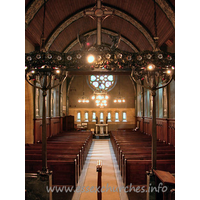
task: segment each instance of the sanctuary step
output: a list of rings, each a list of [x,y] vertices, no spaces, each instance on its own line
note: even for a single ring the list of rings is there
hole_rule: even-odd
[[[110,138],[110,134],[109,134],[103,133],[105,134],[94,134],[93,137],[95,139],[109,139]]]

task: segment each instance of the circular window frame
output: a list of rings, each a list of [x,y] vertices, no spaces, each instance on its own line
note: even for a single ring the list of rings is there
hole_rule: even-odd
[[[110,87],[109,86],[107,90],[105,89],[100,89],[98,85],[98,90],[97,87],[91,85],[90,80],[91,80],[91,76],[106,76],[106,75],[107,74],[103,75],[104,74],[94,75],[95,74],[86,76],[86,81],[88,85],[93,91],[100,92],[105,91],[103,92],[108,92],[112,90],[115,86],[117,82],[118,78],[118,76],[114,75],[111,74],[107,75],[108,76],[112,75],[113,77],[114,82]],[[98,82],[100,82],[99,80]]]

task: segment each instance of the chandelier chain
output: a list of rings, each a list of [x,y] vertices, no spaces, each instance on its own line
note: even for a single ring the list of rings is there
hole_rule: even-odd
[[[156,8],[156,1],[154,0],[154,25],[155,37],[157,37],[157,26],[156,15],[157,17]]]
[[[41,38],[40,50],[43,50],[44,52],[45,48],[45,40],[44,35],[45,23],[46,9],[46,0],[44,0],[44,4],[43,17],[42,31]]]

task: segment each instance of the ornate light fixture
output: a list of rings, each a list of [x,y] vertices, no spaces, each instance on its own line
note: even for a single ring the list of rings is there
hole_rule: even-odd
[[[148,89],[152,91],[153,102],[153,106],[152,111],[153,109],[152,120],[152,175],[154,170],[156,169],[156,158],[157,144],[156,121],[156,100],[155,102],[156,90],[157,90],[166,86],[171,82],[174,77],[175,71],[175,56],[174,54],[161,51],[160,50],[157,45],[158,39],[157,35],[156,14],[156,4],[155,0],[154,1],[154,17],[155,35],[154,40],[156,45],[153,51],[148,51],[140,52],[136,54],[136,59],[134,59],[134,63],[133,63],[131,76],[135,82],[143,87]]]
[[[116,98],[115,98],[113,102],[116,103],[124,103],[125,102],[125,98],[120,96]]]
[[[82,97],[78,99],[78,103],[89,103],[89,99],[88,98],[84,96],[84,93]]]
[[[84,78],[83,81],[83,96],[82,96],[78,99],[78,103],[89,103],[89,100],[86,96],[85,98],[84,91]]]
[[[119,77],[119,93],[118,97],[115,98],[113,102],[116,103],[125,103],[125,98],[120,95],[120,75]]]
[[[64,65],[65,55],[59,52],[51,52],[46,51],[45,46],[44,29],[45,23],[46,1],[47,0],[44,0],[44,8],[43,25],[41,38],[40,51],[35,51],[30,53],[26,53],[25,56],[25,78],[28,83],[33,87],[41,89],[43,92],[43,101],[42,124],[42,169],[40,173],[44,174],[49,172],[48,171],[47,164],[46,133],[46,112],[45,99],[47,94],[47,90],[51,89],[58,86],[59,85],[64,81],[67,75],[66,71],[66,67]]]
[[[93,101],[94,99],[97,107],[98,105],[100,108],[104,108],[102,107],[107,106],[107,101],[109,97],[108,96],[106,92],[102,91],[100,92],[94,92],[94,95],[92,97]]]
[[[91,46],[87,46],[87,37],[81,36],[81,39],[78,34],[78,40],[81,47],[81,50],[66,53],[66,59],[65,63],[68,71],[73,70],[86,71],[90,70],[99,71],[115,71],[119,70],[120,71],[125,70],[131,71],[132,61],[132,53],[119,50],[117,48],[121,39],[121,35],[115,36],[111,36],[112,41],[112,45],[102,44],[101,31],[102,20],[104,20],[115,12],[107,9],[101,5],[101,0],[97,0],[97,6],[90,10],[85,10],[85,15],[91,17],[92,19],[96,18],[97,24],[97,33],[96,44]]]

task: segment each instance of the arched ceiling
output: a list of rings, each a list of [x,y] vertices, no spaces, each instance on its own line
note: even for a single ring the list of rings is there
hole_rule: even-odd
[[[119,47],[121,49],[129,51],[135,51],[152,50],[155,44],[153,40],[154,32],[154,4],[153,0],[103,0],[102,5],[114,11],[113,15],[105,19],[102,24],[102,42],[110,45],[111,41],[109,35],[115,35],[119,33],[122,35]],[[95,0],[47,0],[46,7],[46,14],[44,35],[46,39],[46,49],[64,52],[80,48],[77,39],[77,34],[91,35],[89,36],[88,41],[91,45],[96,43],[96,21],[87,16],[85,16],[84,11],[93,7],[97,4]],[[175,36],[175,0],[156,0],[157,12],[157,27],[159,40],[158,43],[159,46],[166,45],[168,40],[173,41]],[[30,41],[35,46],[39,46],[42,32],[43,12],[43,0],[25,0],[26,11],[25,16],[25,22],[26,28],[25,33],[26,39]]]

